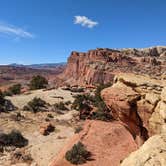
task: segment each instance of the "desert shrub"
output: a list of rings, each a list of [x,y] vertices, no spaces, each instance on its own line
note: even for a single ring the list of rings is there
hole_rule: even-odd
[[[63,102],[58,102],[60,103],[55,103],[54,106],[56,109],[63,110],[68,110],[68,109]]]
[[[71,90],[70,88],[71,92],[80,93],[80,92],[84,92],[84,88],[71,88]]]
[[[78,133],[84,129],[80,126],[77,126],[75,129],[75,133]]]
[[[0,109],[3,104],[4,106],[5,101],[4,94],[3,95],[2,91],[0,91]]]
[[[85,146],[80,142],[79,142],[73,146],[71,150],[67,151],[65,155],[66,161],[67,159],[70,163],[75,164],[82,164],[86,163],[87,159],[88,161],[91,156],[91,153],[90,152],[86,150]]]
[[[29,86],[31,90],[42,89],[47,87],[48,83],[47,79],[45,77],[38,75],[37,76],[33,76],[31,81],[30,82]]]
[[[40,111],[44,111],[46,107],[46,105],[47,103],[43,100],[39,98],[36,97],[34,98],[30,101],[27,103],[28,104],[24,106],[23,109],[23,110],[28,111],[34,112],[35,113]]]
[[[110,83],[106,83],[108,84],[102,84],[98,86],[97,87],[95,93],[94,97],[93,95],[94,99],[93,98],[94,104],[93,102],[94,106],[98,108],[98,111],[103,112],[108,111],[108,109],[106,105],[101,96],[101,91],[106,88],[111,86],[113,84]]]
[[[49,118],[53,118],[55,117],[51,114],[47,114],[47,117]]]
[[[4,92],[3,90],[3,95],[6,96],[12,96],[12,93],[10,91],[6,90]]]
[[[113,117],[112,116],[109,112],[97,111],[98,112],[93,112],[91,116],[91,119],[104,121],[108,121],[112,120]]]
[[[12,130],[9,134],[1,133],[0,136],[0,146],[11,146],[20,147],[18,148],[26,146],[28,144],[28,140],[22,136],[23,135],[19,132],[21,131],[16,130]]]
[[[85,108],[89,105],[91,105],[89,104],[93,101],[93,97],[89,95],[84,95],[86,94],[80,95],[81,94],[77,95],[76,94],[74,102],[72,104],[72,108],[78,110],[84,109]]]
[[[22,117],[21,113],[15,113],[17,114],[13,114],[10,116],[11,120],[16,121],[20,121],[21,120],[23,116]]]
[[[11,103],[11,101],[4,98],[4,93],[3,95],[2,91],[0,91],[0,112],[4,112],[11,111],[15,109],[14,105]]]
[[[50,122],[50,119],[49,118],[45,118],[46,123],[47,122]]]
[[[10,94],[14,94],[14,95],[22,93],[21,92],[21,84],[14,84],[13,86],[9,87],[8,92]]]
[[[111,117],[110,112],[102,98],[100,94],[103,89],[107,87],[111,86],[111,84],[107,84],[105,85],[101,85],[97,87],[95,92],[94,95],[84,94],[80,95],[76,95],[75,98],[75,99],[72,105],[72,108],[77,110],[80,111],[80,119],[95,119],[99,120],[108,121],[112,120],[112,115]],[[97,108],[96,112],[91,113],[93,107]]]
[[[32,158],[30,153],[25,151],[24,149],[19,149],[17,150],[12,153],[11,154],[11,160],[12,164],[17,164],[15,163],[23,162],[28,163],[28,165],[32,163],[33,159],[34,158]]]

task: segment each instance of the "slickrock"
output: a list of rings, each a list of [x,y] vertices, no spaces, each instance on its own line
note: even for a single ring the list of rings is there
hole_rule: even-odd
[[[66,151],[67,151],[71,149],[73,145],[80,141],[86,146],[87,150],[91,152],[92,154],[91,160],[86,162],[83,166],[116,166],[120,165],[120,161],[121,161],[132,152],[136,150],[137,146],[132,136],[126,127],[121,123],[117,122],[113,122],[93,121],[86,121],[84,128],[79,134],[74,135],[74,136],[62,150],[49,166],[73,166],[64,158]]]
[[[133,152],[122,162],[121,166],[165,166],[166,164],[166,134],[160,134],[162,135],[157,135],[153,136],[146,141],[137,151]]]
[[[116,75],[113,86],[105,89],[101,93],[101,95],[104,100],[106,104],[110,109],[114,118],[123,122],[129,127],[130,131],[136,139],[139,146],[142,143],[150,136],[154,134],[159,134],[165,131],[166,127],[166,105],[165,101],[166,89],[166,80],[160,80],[152,79],[147,76],[143,76],[132,74],[123,74]]]

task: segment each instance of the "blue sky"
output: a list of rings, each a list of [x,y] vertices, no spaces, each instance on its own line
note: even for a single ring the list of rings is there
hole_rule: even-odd
[[[38,63],[45,63],[64,62],[73,50],[80,51],[86,51],[97,47],[118,48],[135,47],[139,48],[157,45],[166,45],[166,0],[0,0],[0,64],[19,63],[27,64]]]

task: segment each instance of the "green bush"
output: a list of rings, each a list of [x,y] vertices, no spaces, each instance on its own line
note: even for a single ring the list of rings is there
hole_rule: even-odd
[[[18,113],[14,114],[13,114],[9,117],[14,121],[21,121],[19,120],[24,119],[24,115],[23,117],[19,111]]]
[[[84,92],[84,88],[71,88],[71,90],[70,88],[71,92],[77,93]]]
[[[105,103],[101,97],[101,91],[105,88],[111,86],[111,84],[104,84],[106,85],[101,85],[97,87],[95,92],[94,95],[84,94],[83,95],[79,95],[75,96],[75,99],[72,105],[72,108],[77,110],[80,111],[80,119],[95,119],[99,120],[108,121],[112,120],[112,115],[111,117],[110,112]],[[93,107],[97,108],[97,111],[92,113],[91,112],[93,108]]]
[[[108,84],[102,84],[98,86],[97,86],[94,97],[94,105],[97,106],[98,109],[102,110],[103,108],[103,110],[107,109],[105,104],[102,98],[101,97],[101,91],[106,88],[111,86],[113,84],[110,83],[106,83]]]
[[[67,159],[70,163],[75,164],[82,164],[86,163],[86,161],[90,159],[91,155],[91,154],[90,152],[86,150],[85,146],[80,142],[79,142],[73,146],[71,150],[67,151],[65,155],[66,161]]]
[[[11,154],[11,162],[12,164],[17,163],[19,163],[22,162],[20,163],[24,162],[28,164],[28,165],[32,165],[31,164],[33,160],[33,159],[30,153],[22,149],[18,149],[20,150],[16,150],[12,153]]]
[[[11,146],[20,147],[18,148],[26,146],[28,144],[28,140],[25,138],[24,138],[20,132],[21,131],[13,130],[8,134],[1,133],[0,136],[0,146]]]
[[[111,121],[113,118],[109,112],[97,111],[98,112],[93,112],[91,116],[91,119],[105,121]]]
[[[37,97],[33,98],[32,100],[27,103],[28,104],[24,106],[23,109],[23,110],[28,111],[34,112],[35,113],[41,111],[42,111],[46,108],[46,104],[48,104],[43,100],[39,98],[35,98]]]
[[[3,106],[5,102],[4,93],[3,95],[2,91],[0,91],[0,107],[2,104]]]
[[[75,128],[75,133],[78,133],[84,129],[80,126],[79,126]]]
[[[10,91],[6,90],[3,92],[4,97],[5,96],[12,96],[12,93]]]
[[[47,87],[48,83],[47,79],[45,77],[38,75],[37,76],[33,76],[31,81],[30,82],[29,86],[31,90],[42,89]]]
[[[47,117],[50,118],[54,118],[54,116],[53,115],[49,113],[48,115],[47,113]]]
[[[89,95],[84,95],[86,94],[80,95],[81,94],[77,95],[76,94],[74,102],[72,104],[72,108],[78,110],[84,109],[85,108],[89,105],[90,105],[91,102],[93,102],[93,97]]]
[[[54,106],[56,109],[63,110],[68,110],[68,109],[63,102],[58,102],[60,103],[55,103]]]
[[[21,84],[16,84],[14,85],[10,87],[9,86],[8,93],[10,94],[14,94],[14,95],[22,93],[21,92]]]
[[[15,108],[13,104],[12,105],[11,101],[4,98],[4,93],[3,95],[2,91],[0,91],[0,112],[2,112],[13,111]]]

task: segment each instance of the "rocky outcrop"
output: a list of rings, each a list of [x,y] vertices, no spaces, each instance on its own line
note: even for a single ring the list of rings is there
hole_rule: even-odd
[[[121,161],[131,153],[137,149],[137,146],[132,136],[128,130],[123,123],[116,122],[112,122],[94,121],[86,121],[84,128],[79,134],[74,135],[74,136],[62,150],[50,165],[51,166],[72,166],[64,157],[66,152],[71,149],[73,145],[80,141],[86,146],[87,150],[91,152],[92,154],[92,160],[85,163],[84,166],[109,166],[107,165],[115,166],[120,165],[120,161]]]
[[[121,166],[165,166],[166,164],[166,134],[160,134],[162,135],[157,135],[153,136],[146,141],[142,147],[136,151],[132,153],[122,162]]]
[[[94,84],[92,85],[110,82],[117,73],[122,72],[131,72],[141,74],[146,74],[157,77],[162,75],[166,69],[166,57],[164,56],[166,51],[166,47],[151,47],[153,48],[141,49],[127,49],[115,50],[106,48],[106,49],[99,48],[94,50],[91,50],[86,53],[72,52],[69,58],[68,57],[68,62],[65,71],[59,76],[60,80],[64,81],[66,84],[88,85]]]
[[[152,79],[147,76],[143,76],[132,74],[120,74],[115,77],[115,82],[112,87],[107,88],[102,91],[101,95],[109,109],[110,109],[114,118],[123,122],[128,126],[130,131],[133,135],[139,146],[150,136],[154,134],[158,134],[164,132],[166,128],[166,106],[165,99],[166,92],[165,94],[166,80],[160,80]]]

